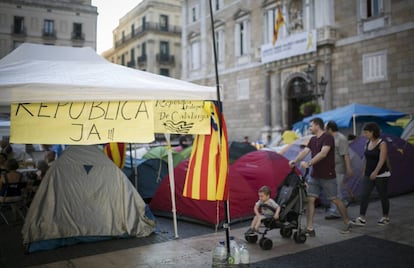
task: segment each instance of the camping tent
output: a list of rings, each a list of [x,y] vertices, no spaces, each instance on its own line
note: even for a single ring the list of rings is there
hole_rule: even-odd
[[[380,120],[384,122],[394,121],[398,119],[407,115],[407,114],[402,112],[361,104],[354,103],[349,105],[340,107],[304,118],[303,122],[308,124],[312,118],[319,117],[325,122],[332,120],[336,122],[339,128],[353,128],[353,134],[356,135],[357,133],[357,122],[361,122],[376,121]]]
[[[75,242],[89,240],[93,238],[102,238],[132,236],[139,237],[148,236],[154,229],[154,222],[145,215],[146,205],[122,171],[95,146],[70,146],[55,162],[49,169],[41,183],[31,204],[22,230],[23,238],[23,243],[29,245],[29,252],[53,248]]]
[[[231,164],[242,156],[250,152],[258,150],[255,147],[249,143],[233,141],[234,142],[231,142],[229,149],[229,160]]]
[[[268,185],[272,190],[273,196],[275,196],[277,188],[290,171],[287,159],[271,151],[260,150],[247,153],[230,166],[229,176],[228,180],[229,184],[229,214],[232,222],[250,217],[254,214],[253,209],[254,204],[258,199],[258,189],[264,185]],[[224,220],[224,210],[222,202],[196,200],[177,195],[177,214],[183,218],[211,225],[217,225]],[[169,181],[168,175],[163,181],[158,189],[151,202],[150,206],[154,214],[170,215],[171,207],[168,193]],[[184,160],[174,169],[176,193],[182,193],[188,164],[188,160]]]
[[[177,216],[184,219],[201,223],[216,226],[225,219],[224,214],[223,202],[214,201],[198,200],[188,198],[178,193],[183,193],[186,174],[189,160],[188,159],[181,162],[174,170],[176,201]],[[231,173],[228,178],[229,188],[229,204],[230,216],[232,220],[245,217],[251,216],[252,212],[252,206],[253,202],[257,201],[257,193],[251,190],[246,181],[238,174]],[[155,215],[160,215],[167,216],[171,215],[171,199],[168,193],[170,180],[168,175],[162,182],[151,201],[150,207]]]
[[[168,166],[166,162],[160,159],[145,159],[147,160],[142,159],[137,166],[137,190],[146,203],[149,203],[156,191],[168,172]],[[127,172],[131,173],[129,168],[124,168]],[[130,177],[130,181],[133,182],[133,178]]]

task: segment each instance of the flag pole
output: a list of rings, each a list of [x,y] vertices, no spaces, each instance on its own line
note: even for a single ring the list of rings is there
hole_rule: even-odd
[[[223,134],[222,131],[222,111],[223,113],[222,108],[220,94],[220,87],[218,71],[217,60],[216,42],[215,35],[214,19],[213,14],[212,0],[209,0],[210,12],[211,25],[213,45],[214,59],[215,74],[216,84],[216,89],[218,105],[218,120],[219,124],[218,125],[219,129],[220,141]],[[230,244],[229,223],[230,223],[228,211],[228,200],[224,201],[225,223],[222,225],[225,230],[226,235],[227,255],[230,256]],[[219,147],[220,153],[221,153],[223,144],[220,143],[220,149]]]

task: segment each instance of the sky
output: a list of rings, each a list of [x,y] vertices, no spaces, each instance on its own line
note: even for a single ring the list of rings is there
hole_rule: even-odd
[[[117,27],[119,23],[119,19],[141,2],[143,0],[120,0],[116,1],[112,0],[92,0],[92,5],[97,7],[98,14],[97,25],[97,53],[100,54],[104,51],[110,49],[113,43],[112,36],[112,31]]]

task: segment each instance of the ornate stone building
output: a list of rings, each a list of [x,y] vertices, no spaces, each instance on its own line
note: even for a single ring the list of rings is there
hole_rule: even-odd
[[[112,62],[130,67],[176,78],[180,78],[181,74],[181,9],[179,0],[144,0],[119,20],[119,26],[113,30],[113,47],[101,54],[107,59]]]
[[[303,118],[303,107],[310,103],[323,111],[356,102],[397,110],[414,114],[414,56],[413,52],[414,34],[414,24],[411,14],[414,9],[414,1],[390,0],[355,0],[345,1],[323,0],[263,0],[259,1],[237,0],[212,0],[216,48],[221,92],[230,140],[241,140],[243,136],[249,136],[251,140],[261,139],[265,141]],[[208,0],[182,0],[183,27],[182,32],[182,79],[211,86],[216,84],[215,77],[211,20]],[[277,41],[273,44],[273,33],[279,8],[285,23],[279,28]]]
[[[43,0],[31,1],[33,0],[0,0],[0,58],[6,55],[20,44],[26,42],[51,45],[56,45],[82,47],[88,46],[96,50],[97,12],[97,8],[91,5],[91,0],[63,0],[59,1]]]

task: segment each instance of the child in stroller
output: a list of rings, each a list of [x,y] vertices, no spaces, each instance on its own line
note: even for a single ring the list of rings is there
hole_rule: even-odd
[[[304,203],[306,199],[306,188],[304,178],[307,174],[308,170],[306,172],[305,176],[302,177],[296,174],[294,167],[278,188],[277,193],[276,200],[274,203],[278,204],[278,208],[273,208],[274,217],[263,217],[255,223],[256,215],[249,230],[245,234],[246,241],[250,243],[255,243],[258,239],[258,234],[262,235],[259,244],[262,249],[267,250],[272,248],[273,244],[272,240],[265,237],[268,231],[279,228],[281,236],[285,238],[289,238],[293,235],[296,243],[303,243],[306,241],[306,237],[305,233],[301,231],[301,216],[304,212]],[[256,231],[262,222],[266,229],[262,232]],[[267,209],[272,210],[271,206],[265,206]],[[298,230],[293,234],[294,229]],[[252,228],[256,228],[253,231]]]
[[[259,228],[263,220],[268,219],[272,219],[278,220],[280,211],[280,207],[274,200],[270,198],[271,194],[271,189],[267,186],[263,186],[258,190],[259,200],[255,203],[254,209],[255,215],[250,227],[246,233],[247,234],[254,234],[259,232]]]

